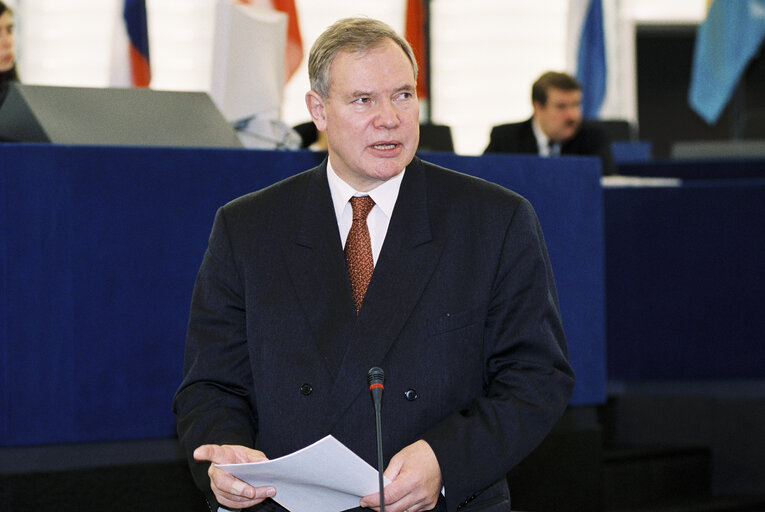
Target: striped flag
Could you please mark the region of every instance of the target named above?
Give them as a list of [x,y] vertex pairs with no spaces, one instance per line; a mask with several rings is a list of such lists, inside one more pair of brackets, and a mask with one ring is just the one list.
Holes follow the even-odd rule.
[[407,0],[405,27],[405,39],[409,42],[412,47],[413,52],[418,65],[417,92],[419,100],[426,100],[428,96],[427,84],[426,39],[425,25],[426,21],[423,6],[423,0]]
[[151,80],[148,29],[145,0],[124,0],[121,15],[118,19],[114,37],[110,81],[111,85],[121,87],[148,87]]
[[285,84],[294,73],[298,69],[303,58],[303,47],[294,0],[272,0],[275,9],[284,12],[288,15],[287,35],[287,45],[285,55]]
[[571,0],[569,4],[569,40],[576,52],[575,59],[575,76],[582,86],[582,110],[584,118],[598,118],[606,95],[607,83],[607,69],[603,9],[602,0]]
[[691,107],[710,125],[716,122],[724,109],[751,59],[755,56],[765,37],[765,0],[714,0],[703,23],[698,28],[694,52],[688,100]]

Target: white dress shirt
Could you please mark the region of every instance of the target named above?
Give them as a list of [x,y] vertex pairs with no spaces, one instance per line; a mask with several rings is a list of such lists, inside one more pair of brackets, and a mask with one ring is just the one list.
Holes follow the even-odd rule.
[[532,118],[532,128],[537,142],[538,150],[538,154],[545,157],[554,156],[560,156],[561,147],[561,143],[554,143],[548,138],[535,118]]
[[328,160],[327,175],[341,238],[342,246],[344,247],[352,222],[352,207],[349,199],[354,196],[369,195],[375,203],[367,218],[374,263],[377,263],[387,231],[391,216],[393,212],[405,170],[368,192],[359,192],[341,179],[335,172]]

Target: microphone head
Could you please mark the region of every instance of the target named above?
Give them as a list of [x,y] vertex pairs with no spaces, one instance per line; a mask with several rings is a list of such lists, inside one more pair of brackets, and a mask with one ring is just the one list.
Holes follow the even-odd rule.
[[382,387],[384,380],[384,373],[382,369],[378,367],[371,367],[368,373],[368,383],[371,388],[373,386],[378,387]]

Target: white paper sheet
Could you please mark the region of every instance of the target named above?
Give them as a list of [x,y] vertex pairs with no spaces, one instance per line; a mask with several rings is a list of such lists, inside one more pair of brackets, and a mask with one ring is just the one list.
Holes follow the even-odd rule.
[[[332,436],[328,435],[315,443],[302,449],[277,459],[256,463],[219,465],[219,467],[255,487],[272,486],[276,489],[276,495],[273,499],[292,512],[337,512],[358,506],[361,497],[377,492],[379,488],[378,471]],[[390,483],[386,478],[383,485]]]

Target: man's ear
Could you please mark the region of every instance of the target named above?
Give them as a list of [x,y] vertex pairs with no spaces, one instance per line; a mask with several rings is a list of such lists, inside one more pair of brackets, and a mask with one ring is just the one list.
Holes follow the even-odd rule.
[[318,93],[312,90],[306,93],[305,100],[310,115],[316,126],[319,131],[325,131],[327,123],[326,119],[325,102]]

